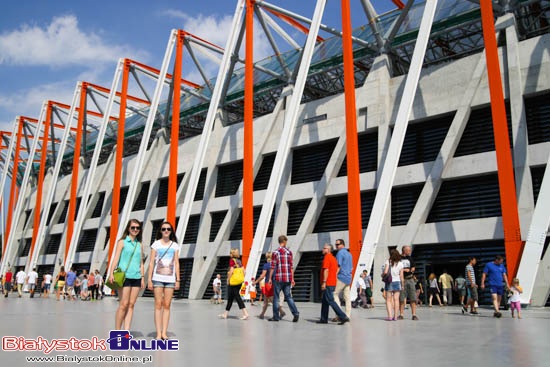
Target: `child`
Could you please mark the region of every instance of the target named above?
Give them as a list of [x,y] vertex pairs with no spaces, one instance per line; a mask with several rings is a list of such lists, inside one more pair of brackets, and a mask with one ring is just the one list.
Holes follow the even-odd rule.
[[248,291],[250,298],[251,306],[252,306],[256,305],[254,304],[256,297],[257,293],[255,284],[255,280],[256,279],[252,278],[250,283],[248,287]]
[[88,278],[86,274],[85,273],[81,282],[81,292],[80,294],[81,300],[86,301],[88,297]]
[[521,319],[521,312],[520,295],[523,291],[521,286],[519,284],[519,279],[514,277],[510,290],[512,294],[512,295],[509,300],[510,302],[510,306],[512,318],[515,318],[514,311],[515,310],[517,310],[518,319]]
[[248,286],[248,282],[244,282],[241,287],[240,291],[240,295],[242,299],[242,300],[246,302],[246,293]]

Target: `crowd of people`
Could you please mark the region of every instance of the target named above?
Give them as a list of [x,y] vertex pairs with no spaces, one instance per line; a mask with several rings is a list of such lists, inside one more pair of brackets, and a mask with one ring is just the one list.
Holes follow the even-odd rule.
[[57,300],[61,299],[90,301],[99,300],[104,297],[103,288],[104,283],[103,278],[98,269],[90,273],[85,269],[78,273],[73,266],[67,273],[63,265],[55,277],[48,273],[42,274],[42,281],[38,287],[39,275],[34,267],[28,274],[21,268],[14,276],[10,267],[6,272],[2,278],[2,285],[4,297],[7,298],[11,292],[17,292],[17,296],[21,298],[24,292],[28,292],[30,298],[34,298],[37,290],[40,290],[39,297],[49,298],[50,292],[54,294]]
[[[146,283],[140,220],[132,219],[127,223],[123,236],[118,240],[113,261],[107,272],[107,280],[113,284],[115,280],[115,271],[124,270],[125,277],[118,292],[119,304],[115,316],[115,328],[129,330],[131,325],[135,305],[140,291],[146,287],[154,293],[154,321],[158,339],[167,340],[172,298],[175,291],[180,289],[179,246],[172,223],[166,221],[162,223],[151,247],[151,253]],[[475,273],[476,257],[471,257],[465,267],[465,276],[459,275],[455,280],[446,270],[438,277],[433,273],[428,276],[427,289],[423,286],[423,280],[416,277],[416,267],[410,246],[403,246],[401,254],[394,248],[380,270],[384,286],[381,290],[385,301],[387,321],[404,320],[407,300],[410,306],[412,320],[418,321],[417,306],[422,303],[421,296],[427,291],[429,308],[435,298],[440,306],[453,304],[453,291],[458,294],[462,314],[478,315],[478,286]],[[271,303],[272,315],[267,321],[276,322],[287,316],[282,304],[286,301],[294,323],[299,321],[300,313],[292,296],[292,289],[295,285],[293,255],[287,245],[288,239],[282,234],[278,239],[278,248],[266,254],[266,261],[258,278],[245,283],[245,270],[240,258],[240,249],[231,248],[227,277],[227,300],[225,311],[218,317],[226,319],[235,301],[241,312],[240,320],[249,320],[249,315],[244,301],[246,295],[253,306],[256,298],[258,285],[263,306],[258,318],[264,319]],[[365,269],[354,285],[357,291],[357,298],[352,301],[350,297],[353,263],[352,255],[345,246],[344,240],[337,239],[334,246],[329,243],[324,244],[320,276],[321,306],[318,324],[328,324],[330,308],[337,316],[330,320],[342,325],[351,321],[351,308],[373,308],[373,279]],[[72,267],[67,273],[62,265],[55,278],[50,274],[44,274],[41,286],[43,297],[48,297],[50,291],[55,291],[56,299],[83,300],[98,300],[103,298],[104,279],[97,269],[89,273],[84,269],[79,275]],[[482,290],[487,288],[491,294],[495,318],[501,318],[500,306],[504,292],[510,292],[511,316],[521,318],[520,296],[522,289],[517,278],[509,284],[503,257],[498,255],[494,261],[485,265],[479,286]],[[7,298],[13,287],[20,298],[25,286],[33,299],[39,276],[34,268],[28,275],[22,269],[14,275],[9,268],[2,278],[3,294]],[[214,295],[211,301],[218,304],[223,303],[221,274],[217,274],[212,284]]]

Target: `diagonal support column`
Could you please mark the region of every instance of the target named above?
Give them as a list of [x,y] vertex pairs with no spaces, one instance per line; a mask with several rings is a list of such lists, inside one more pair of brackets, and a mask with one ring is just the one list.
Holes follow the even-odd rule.
[[[17,136],[19,135],[20,125],[20,118],[16,118],[14,122],[9,145],[6,157],[4,164],[4,169],[2,172],[2,176],[0,184],[0,192],[2,196],[1,204],[2,210],[3,214],[5,205],[3,198],[4,198],[4,192],[9,171],[10,163],[16,146]],[[4,216],[2,216],[1,225],[2,234],[4,235],[4,243],[0,244],[2,247],[2,255],[4,252],[6,240],[6,234],[9,233],[5,230],[4,223]],[[15,164],[12,171],[12,175],[16,175],[16,167]],[[9,210],[8,213],[12,213]]]
[[33,141],[27,161],[25,171],[21,185],[19,196],[20,197],[15,206],[15,210],[9,213],[12,217],[12,221],[11,223],[12,229],[7,237],[7,241],[5,253],[2,259],[2,264],[0,270],[1,275],[5,272],[7,264],[11,262],[15,256],[15,233],[24,207],[25,199],[29,190],[29,180],[33,165],[34,157],[37,149],[39,138],[39,133],[42,127],[42,123],[44,120],[47,104],[43,103],[40,115],[37,123]]
[[361,201],[359,169],[359,154],[357,128],[357,118],[355,88],[355,73],[353,53],[351,20],[349,0],[341,0],[342,22],[342,32],[344,75],[344,84],[346,115],[346,141],[347,163],[348,205],[348,223],[349,249],[353,259],[353,267],[354,269],[357,265],[361,249],[362,235],[362,224]]
[[[48,135],[50,132],[50,127],[52,124],[52,103],[48,102],[46,113],[46,119],[44,125],[41,150],[40,165],[37,182],[37,186],[36,199],[34,209],[34,213],[33,232],[31,240],[31,247],[29,251],[28,259],[32,259],[37,240],[37,236],[39,229],[41,217],[42,201],[44,179],[46,168],[46,164],[48,141]],[[26,270],[28,271],[31,264],[28,260],[27,263]],[[39,131],[36,131],[36,139],[38,139]],[[51,139],[54,141],[55,137],[52,133]]]
[[509,277],[513,279],[518,268],[522,250],[521,232],[519,221],[514,172],[509,139],[503,89],[502,85],[497,43],[495,33],[492,0],[483,0],[480,2],[485,51],[491,102],[491,108],[497,161],[499,186],[502,214],[507,268]]
[[[363,269],[370,269],[376,250],[391,194],[392,187],[407,127],[415,96],[433,21],[438,0],[428,0],[426,3],[415,47],[406,81],[386,159],[384,165],[366,232],[358,263],[354,273],[353,284],[357,281]],[[356,289],[352,289],[351,297],[355,297]]]
[[250,254],[249,262],[246,267],[246,279],[249,281],[251,277],[255,275],[258,267],[271,216],[284,172],[283,171],[289,156],[291,145],[294,139],[298,118],[299,107],[303,94],[312,56],[314,51],[324,9],[326,4],[326,0],[317,0],[312,22],[302,54],[293,92],[288,103],[284,121],[284,125],[267,189]]
[[[123,66],[122,60],[119,60],[115,72],[106,106],[105,112],[103,118],[100,129],[98,133],[93,155],[88,171],[82,197],[87,198],[89,197],[95,177],[104,139],[109,126],[110,116],[114,102],[119,81]],[[71,264],[76,245],[84,220],[84,215],[87,210],[88,204],[88,200],[83,200],[76,219],[75,228],[71,241],[70,249],[67,257],[65,260],[65,267],[69,268]]]
[[550,157],[546,165],[545,172],[534,211],[531,224],[525,245],[523,251],[522,257],[517,274],[517,278],[521,280],[521,284],[523,288],[523,293],[521,296],[521,303],[532,304],[534,306],[544,306],[550,294],[550,252],[546,251],[544,258],[540,260],[543,252],[545,241],[547,237],[550,220]]
[[177,227],[176,234],[179,239],[180,243],[182,243],[187,227],[193,203],[193,198],[195,194],[212,132],[214,123],[221,101],[228,73],[229,73],[236,46],[239,36],[239,32],[242,22],[242,17],[246,0],[240,0],[237,4],[232,23],[231,29],[219,69],[206,118],[204,124],[203,129],[191,171],[189,180],[180,215],[180,219]]
[[244,105],[244,136],[243,159],[243,196],[242,219],[242,256],[243,266],[246,266],[254,236],[253,229],[253,202],[254,158],[253,147],[254,143],[253,132],[254,86],[254,62],[253,58],[254,54],[253,49],[254,45],[253,40],[254,0],[247,0],[245,17],[246,37],[245,76]]
[[181,92],[182,59],[183,55],[183,46],[185,34],[182,30],[178,30],[176,44],[176,51],[174,67],[174,72],[172,80],[173,86],[172,120],[170,142],[169,176],[168,179],[168,195],[166,220],[175,225],[176,218],[177,192],[178,159],[179,137],[180,112]]
[[[19,169],[19,163],[21,148],[21,140],[23,132],[23,127],[24,121],[19,117],[16,121],[16,125],[14,128],[14,134],[12,134],[12,142],[16,141],[15,147],[14,164],[12,174],[10,191],[8,205],[8,215],[6,219],[6,232],[4,232],[4,243],[2,256],[4,257],[8,242],[8,239],[11,232],[11,227],[12,223],[13,215],[12,215],[15,203],[15,192],[17,184],[17,176]],[[9,168],[9,162],[7,159],[5,167],[5,172],[6,176]],[[7,158],[11,157],[11,153]],[[5,179],[3,178],[3,179],[5,183]]]
[[[44,208],[50,208],[53,201],[58,181],[59,174],[61,169],[63,155],[64,155],[71,130],[71,124],[74,115],[76,104],[79,96],[80,86],[78,82],[75,91],[73,95],[73,99],[65,125],[64,131],[60,146],[57,155],[50,185],[47,192]],[[41,218],[37,233],[33,238],[35,245],[33,250],[31,250],[27,268],[36,266],[37,262],[38,256],[44,243],[45,236],[47,228],[47,223],[48,215],[41,216]]]
[[[66,221],[67,225],[67,230],[64,261],[67,257],[70,247],[74,229],[76,207],[77,201],[77,196],[79,181],[80,162],[82,139],[84,124],[84,119],[86,115],[87,87],[86,83],[81,83],[79,110],[77,127],[77,131],[75,135],[75,139],[73,151],[73,160],[70,197],[69,202],[69,208]],[[85,205],[88,199],[87,197],[82,197],[80,205]]]

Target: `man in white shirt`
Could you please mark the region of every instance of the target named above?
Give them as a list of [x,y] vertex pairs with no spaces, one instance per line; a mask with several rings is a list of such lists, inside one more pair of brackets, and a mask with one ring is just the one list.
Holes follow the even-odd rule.
[[36,284],[38,277],[38,273],[36,272],[36,268],[33,268],[31,272],[28,274],[27,279],[27,283],[29,288],[30,294],[30,298],[33,298],[36,286]]
[[21,269],[16,275],[16,280],[18,292],[18,297],[21,298],[22,296],[22,292],[23,286],[25,282],[26,278],[26,273]]
[[43,296],[47,298],[48,297],[52,279],[52,275],[48,273],[43,276],[42,291],[43,289]]
[[212,284],[214,292],[213,302],[217,304],[218,304],[222,303],[221,290],[221,275],[219,274],[218,273],[215,279],[214,279]]

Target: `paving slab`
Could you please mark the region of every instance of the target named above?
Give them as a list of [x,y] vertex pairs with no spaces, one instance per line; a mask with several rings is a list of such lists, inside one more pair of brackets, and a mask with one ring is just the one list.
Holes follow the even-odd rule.
[[[50,342],[55,339],[107,339],[114,324],[114,314],[118,304],[114,297],[92,302],[76,301],[57,301],[53,298],[30,298],[25,294],[22,298],[0,298],[0,327],[3,343],[0,359],[1,365],[11,367],[35,365],[45,366],[77,364],[75,358],[94,357],[88,361],[80,360],[81,366],[176,366],[347,366],[386,366],[390,365],[441,366],[546,366],[550,337],[550,309],[523,309],[523,320],[511,319],[509,312],[503,312],[502,319],[495,319],[490,309],[480,309],[481,316],[462,315],[458,307],[433,308],[421,307],[418,312],[419,321],[412,321],[409,309],[403,321],[385,321],[385,307],[379,304],[373,309],[352,309],[352,322],[341,326],[335,323],[324,325],[316,324],[320,313],[320,304],[299,302],[300,320],[294,324],[287,315],[280,323],[257,319],[261,307],[247,305],[251,318],[245,321],[239,320],[240,313],[235,303],[228,319],[217,318],[226,305],[215,305],[205,301],[175,300],[172,306],[169,336],[180,343],[177,351],[158,350],[154,351],[54,351],[46,355],[42,352],[5,351],[4,337],[22,337],[26,340],[36,340],[40,336]],[[135,340],[144,339],[146,347],[150,347],[155,334],[153,318],[153,299],[141,297],[136,304],[134,318],[130,333]],[[54,362],[32,363],[26,360],[29,356],[40,357],[49,356],[59,358]],[[106,361],[106,355],[119,357],[118,362]]]

